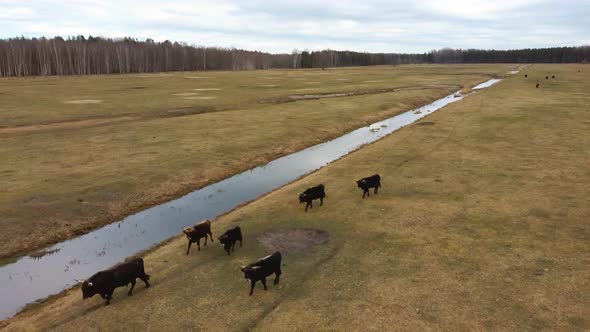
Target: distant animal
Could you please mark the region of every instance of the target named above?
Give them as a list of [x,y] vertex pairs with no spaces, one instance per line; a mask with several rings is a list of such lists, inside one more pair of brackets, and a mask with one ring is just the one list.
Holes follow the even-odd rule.
[[240,247],[242,247],[242,241],[243,241],[241,229],[238,225],[235,228],[229,229],[224,232],[218,239],[221,244],[224,248],[228,255],[230,255],[230,249],[234,252],[236,242],[240,240]]
[[200,252],[200,239],[204,237],[205,241],[204,245],[207,246],[207,233],[210,237],[213,243],[213,238],[211,230],[211,223],[208,219],[191,227],[183,229],[183,232],[186,236],[188,240],[188,246],[186,254],[188,255],[192,243],[196,242]]
[[540,84],[541,83],[537,83],[536,86],[536,88],[539,88]]
[[369,190],[370,188],[374,188],[374,193],[378,195],[378,190],[381,186],[380,179],[380,175],[376,174],[369,177],[364,178],[360,180],[356,181],[358,188],[360,188],[363,190],[363,194],[362,199],[366,195],[370,196]]
[[546,80],[550,77],[546,76]]
[[555,79],[555,76],[553,75],[550,77],[553,79]]
[[264,287],[264,290],[267,290],[266,282],[266,278],[274,273],[275,274],[274,285],[278,285],[281,272],[281,263],[282,257],[278,251],[270,255],[260,259],[253,263],[241,268],[241,270],[244,274],[245,279],[251,281],[251,289],[249,295],[253,295],[253,290],[257,281],[261,281]]
[[131,296],[138,277],[140,279],[145,283],[146,288],[150,287],[149,281],[150,276],[145,273],[144,266],[144,262],[142,258],[137,258],[128,262],[122,263],[107,270],[101,271],[95,274],[88,279],[83,281],[81,288],[84,300],[98,294],[107,301],[105,305],[109,305],[115,288],[131,285],[131,287],[128,292],[128,296]]
[[307,203],[305,210],[307,213],[308,208],[313,208],[312,201],[320,198],[320,206],[324,205],[323,204],[323,200],[326,196],[325,192],[325,188],[323,184],[322,184],[306,189],[303,193],[299,194],[299,200],[300,204]]
[[526,78],[529,76],[526,74],[523,76]]

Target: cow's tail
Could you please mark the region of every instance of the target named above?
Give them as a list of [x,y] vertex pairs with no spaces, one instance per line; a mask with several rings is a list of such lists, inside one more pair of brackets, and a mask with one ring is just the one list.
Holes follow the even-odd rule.
[[141,271],[140,271],[146,279],[147,280],[151,279],[149,275],[145,273],[144,262],[142,258],[139,258],[139,260],[141,264]]

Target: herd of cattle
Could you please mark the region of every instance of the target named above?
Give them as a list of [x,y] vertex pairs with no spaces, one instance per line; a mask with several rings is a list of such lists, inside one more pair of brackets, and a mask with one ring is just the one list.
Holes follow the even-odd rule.
[[[127,295],[131,296],[135,285],[138,278],[145,283],[146,288],[150,287],[149,281],[150,276],[145,273],[143,258],[137,258],[95,274],[86,280],[80,282],[84,300],[97,294],[106,300],[106,305],[110,304],[114,290],[119,287],[131,285]],[[245,279],[251,281],[251,287],[249,295],[252,295],[255,285],[259,280],[263,285],[267,291],[266,278],[275,273],[274,285],[278,285],[281,272],[282,254],[278,251],[241,268]],[[213,237],[211,230],[211,221],[206,220],[191,227],[185,228],[183,232],[189,241],[186,253],[188,256],[192,244],[196,243],[200,252],[200,241],[203,237],[205,247],[209,236],[212,243]],[[235,250],[235,245],[239,240],[241,248],[243,240],[241,228],[237,226],[225,231],[218,239],[228,255]],[[299,195],[299,204],[306,203],[305,211],[313,207],[312,202],[319,199],[321,207],[326,196],[324,184],[309,188]],[[380,175],[376,174],[356,181],[358,188],[363,190],[362,198],[370,195],[369,190],[373,188],[376,195],[381,185]]]
[[[536,88],[539,88],[540,84],[540,82],[537,82],[536,84]],[[552,75],[551,78],[554,79],[556,78],[555,75]],[[545,78],[547,81],[549,78],[548,74]],[[525,74],[524,77],[527,78],[528,78],[528,74]],[[580,72],[579,70],[578,72]]]

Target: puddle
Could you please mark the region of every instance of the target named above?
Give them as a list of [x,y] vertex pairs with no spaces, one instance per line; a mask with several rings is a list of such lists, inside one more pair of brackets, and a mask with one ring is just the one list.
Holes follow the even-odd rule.
[[[322,143],[283,157],[195,191],[176,199],[129,216],[118,222],[107,225],[90,233],[53,245],[40,252],[52,253],[37,257],[23,256],[15,262],[0,267],[0,319],[4,319],[15,314],[27,304],[57,293],[76,284],[75,279],[85,279],[97,272],[112,266],[135,254],[180,234],[183,228],[193,225],[197,221],[207,219],[211,220],[243,203],[254,200],[258,197],[295,180],[302,176],[318,169],[367,144],[380,139],[464,97],[453,93],[430,104],[353,131],[333,140]],[[489,86],[500,81],[496,79],[480,84],[481,88]]]
[[474,90],[478,90],[486,88],[501,81],[501,79],[491,79],[487,81],[475,86],[475,87],[471,88]]

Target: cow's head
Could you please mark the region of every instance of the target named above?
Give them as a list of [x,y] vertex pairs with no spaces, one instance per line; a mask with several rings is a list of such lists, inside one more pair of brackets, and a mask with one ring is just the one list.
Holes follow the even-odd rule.
[[244,274],[245,279],[254,279],[257,272],[261,267],[259,266],[249,266],[247,267],[242,267],[241,270]]
[[301,193],[300,195],[299,193],[299,200],[300,204],[304,203],[306,200],[307,195],[305,193]]
[[188,227],[183,229],[183,233],[188,237],[186,238],[189,238],[191,234],[195,231],[193,227]]
[[362,189],[365,185],[366,183],[364,179],[360,180],[357,180],[356,182],[358,187]]
[[83,295],[83,299],[86,299],[91,297],[98,293],[98,292],[95,286],[92,282],[85,280],[81,282],[83,283],[82,284],[81,288]]
[[230,248],[231,246],[231,242],[228,235],[226,234],[221,235],[223,236],[218,237],[218,239],[221,244],[228,253],[229,253]]

